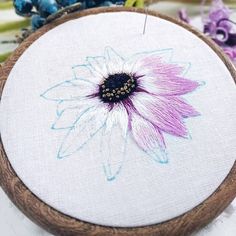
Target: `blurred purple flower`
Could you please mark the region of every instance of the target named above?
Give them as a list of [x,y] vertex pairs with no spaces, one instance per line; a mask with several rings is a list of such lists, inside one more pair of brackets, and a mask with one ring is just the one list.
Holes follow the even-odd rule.
[[236,63],[236,47],[226,47],[222,49],[224,50],[224,51],[227,56],[235,63]]
[[185,8],[181,9],[180,9],[178,13],[179,17],[179,19],[187,23],[190,23],[190,21],[189,17]]
[[[222,0],[213,0],[207,16],[205,16],[204,11],[204,7],[206,0],[202,0],[201,7],[201,12],[203,27],[203,32],[220,46],[233,62],[236,63],[236,33],[233,29],[233,24],[236,24],[230,18],[231,10],[224,4]],[[190,20],[185,9],[181,9],[178,13],[181,20],[187,23],[190,23]]]
[[228,32],[231,30],[232,26],[232,24],[228,21],[230,18],[231,11],[230,10],[227,6],[225,6],[222,0],[214,0],[211,7],[209,11],[208,17],[205,19],[203,19],[204,27],[204,32],[209,34],[213,36],[217,33],[217,28],[220,27],[227,31]]

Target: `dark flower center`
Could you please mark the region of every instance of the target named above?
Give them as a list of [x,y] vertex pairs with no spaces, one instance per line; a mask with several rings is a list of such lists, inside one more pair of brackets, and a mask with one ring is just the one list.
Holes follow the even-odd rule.
[[137,86],[137,82],[134,76],[129,74],[123,73],[115,73],[117,74],[108,75],[108,77],[104,79],[102,84],[100,86],[99,91],[99,95],[102,101],[105,102],[118,102],[129,97],[135,90]]

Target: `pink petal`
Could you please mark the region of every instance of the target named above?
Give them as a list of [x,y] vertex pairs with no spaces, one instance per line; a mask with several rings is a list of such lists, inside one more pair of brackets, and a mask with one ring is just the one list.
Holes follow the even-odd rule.
[[170,96],[168,97],[164,97],[162,98],[167,100],[165,101],[174,109],[184,118],[192,117],[200,115],[200,113],[198,112],[190,105],[183,99],[179,97],[175,96]]
[[157,58],[163,62],[170,62],[171,59],[173,55],[173,49],[166,49],[162,50],[159,50],[150,52],[138,53],[126,60],[123,66],[123,71],[131,73],[137,73],[137,72],[142,74],[144,68],[141,67],[143,67],[142,64],[144,59],[148,57],[153,57]]
[[192,81],[184,78],[181,76],[185,68],[175,64],[167,64],[162,62],[161,58],[150,56],[142,60],[142,65],[140,70],[145,72],[144,76],[141,77],[137,80],[141,88],[151,93],[167,95],[182,95],[190,92],[196,89],[200,85],[196,81]]
[[134,112],[131,112],[131,124],[132,134],[134,139],[139,147],[143,150],[155,160],[159,162],[165,163],[169,160],[167,160],[167,156],[165,152],[165,145],[163,137],[159,129],[156,127],[151,123],[140,116]]
[[181,74],[184,69],[183,67],[179,66],[178,65],[173,63],[174,64],[168,63],[168,64],[162,61],[162,58],[155,56],[150,56],[145,58],[144,58],[141,63],[143,67],[148,68],[149,68],[150,71],[156,73],[154,74],[163,75],[161,74],[168,75],[181,75]]
[[176,108],[171,104],[169,103],[167,99],[164,98],[151,95],[144,92],[137,92],[132,98],[132,102],[135,108],[139,114],[163,131],[176,136],[183,137],[187,136],[187,130],[183,122],[183,118]]
[[158,95],[173,95],[171,96],[179,95],[183,95],[190,92],[194,91],[199,85],[198,82],[185,79],[181,77],[164,75],[158,76],[153,76],[155,75],[147,77],[148,76],[140,77],[138,80],[138,84],[140,88],[150,93],[152,93]]

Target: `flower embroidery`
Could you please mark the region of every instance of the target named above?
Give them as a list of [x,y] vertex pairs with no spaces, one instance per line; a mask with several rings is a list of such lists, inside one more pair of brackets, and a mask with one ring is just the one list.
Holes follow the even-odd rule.
[[[122,57],[110,47],[106,47],[103,56],[91,57],[87,57],[85,64],[73,67],[75,74],[75,79],[65,81],[50,88],[41,95],[45,99],[57,102],[57,118],[52,127],[54,129],[65,129],[67,132],[59,149],[58,154],[58,158],[70,156],[82,148],[96,135],[101,135],[100,140],[100,152],[103,164],[104,170],[108,180],[113,180],[120,172],[124,156],[126,155],[127,137],[131,137],[135,142],[139,148],[145,152],[147,156],[160,163],[167,163],[168,159],[166,149],[166,144],[163,135],[165,133],[179,137],[188,137],[188,132],[184,122],[185,118],[192,117],[200,114],[180,96],[194,91],[199,86],[198,82],[184,78],[186,70],[190,65],[187,63],[175,63],[171,61],[173,49],[134,54],[131,58],[126,59]],[[117,160],[112,160],[115,156]]]

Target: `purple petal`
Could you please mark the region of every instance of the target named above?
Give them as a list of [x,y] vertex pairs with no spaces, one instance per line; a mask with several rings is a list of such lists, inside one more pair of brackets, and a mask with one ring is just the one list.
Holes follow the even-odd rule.
[[153,94],[160,95],[169,95],[173,96],[178,95],[183,95],[190,92],[194,91],[199,85],[198,82],[189,80],[182,77],[177,76],[173,76],[164,75],[160,76],[155,76],[146,77],[148,76],[140,77],[138,80],[138,84],[141,89]]
[[233,48],[229,47],[225,47],[227,48],[223,48],[224,51],[227,56],[233,61],[235,61],[236,59],[236,47],[231,47]]
[[162,62],[160,58],[151,56],[143,59],[141,66],[146,69],[145,76],[139,77],[138,82],[141,88],[151,93],[162,95],[182,95],[190,92],[194,90],[199,86],[197,82],[186,79],[181,76],[185,68],[175,64],[167,64]]
[[143,68],[148,68],[150,72],[155,74],[158,75],[167,75],[172,76],[181,75],[183,71],[185,68],[179,66],[175,64],[172,64],[163,62],[162,58],[161,58],[157,56],[148,56],[141,61],[141,66],[145,67]]
[[131,112],[131,128],[133,137],[139,147],[143,150],[155,160],[162,163],[165,163],[169,160],[167,160],[167,156],[165,150],[165,145],[163,137],[159,129],[147,120],[143,118],[134,112]]
[[166,99],[166,103],[167,103],[174,109],[184,118],[192,117],[200,115],[201,114],[194,109],[194,108],[181,98],[176,96],[172,96],[170,97],[165,97],[162,99]]
[[[167,102],[168,100],[164,98],[155,96],[153,96],[144,92],[137,92],[132,98],[132,102],[134,107],[141,116],[142,116],[156,126],[161,130],[170,134],[181,137],[186,137],[188,133],[186,128],[183,122],[183,118],[181,113],[172,105]],[[181,110],[180,106],[178,109]]]
[[214,0],[211,8],[209,12],[209,19],[212,21],[217,22],[222,19],[224,18],[228,18],[229,20],[230,14],[231,12],[229,8],[225,5],[224,4],[222,0],[215,0],[215,2]]
[[173,55],[173,49],[163,49],[165,50],[160,50],[149,52],[139,53],[134,55],[125,61],[124,65],[123,66],[123,71],[125,71],[133,73],[142,74],[146,69],[142,64],[144,59],[148,57],[150,57],[158,59],[160,62],[160,60],[163,62],[168,63],[170,62]]
[[187,23],[190,23],[190,20],[188,15],[186,9],[182,8],[184,9],[180,9],[178,13],[179,17],[179,19]]

